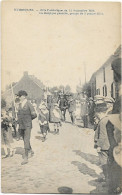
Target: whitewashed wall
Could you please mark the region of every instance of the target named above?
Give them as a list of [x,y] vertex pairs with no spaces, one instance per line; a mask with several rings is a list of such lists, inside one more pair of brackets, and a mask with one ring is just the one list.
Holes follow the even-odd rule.
[[100,95],[103,96],[103,86],[106,85],[107,87],[107,96],[111,96],[111,85],[114,81],[113,74],[113,70],[111,68],[111,64],[107,64],[109,65],[106,65],[105,70],[105,83],[104,80],[103,68],[99,70],[96,74],[96,90],[99,89],[100,89]]

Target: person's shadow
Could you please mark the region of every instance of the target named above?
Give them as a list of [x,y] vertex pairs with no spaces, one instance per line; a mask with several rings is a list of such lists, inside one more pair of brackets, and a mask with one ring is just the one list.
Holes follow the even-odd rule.
[[83,174],[85,175],[89,175],[94,178],[98,177],[99,176],[95,171],[95,170],[90,168],[85,164],[78,161],[73,161],[70,163],[76,166],[77,166],[78,170]]
[[25,156],[25,149],[21,147],[16,147],[15,155],[16,154],[18,154],[22,156],[23,159]]
[[[103,173],[101,173],[98,175],[94,169],[92,169],[85,164],[78,161],[72,161],[71,163],[76,166],[77,166],[78,169],[81,174],[82,172],[82,174],[91,176],[94,179],[89,181],[88,180],[88,185],[94,186],[96,188],[89,192],[91,193],[100,194],[100,193],[103,194],[103,193],[106,194],[108,193],[108,186],[104,187],[102,185],[103,183],[102,182],[98,182],[98,178],[101,178],[103,175]],[[82,152],[79,150],[74,150],[72,151],[76,153],[76,155],[80,155],[79,156],[92,164],[94,164],[100,167],[99,158],[99,157],[95,155]]]
[[66,187],[67,186],[63,186],[58,188],[58,192],[62,194],[72,194],[73,192],[72,188]]
[[40,136],[35,136],[36,139],[40,140],[44,139]]
[[92,164],[94,164],[98,166],[100,166],[99,159],[99,157],[95,155],[87,153],[82,152],[79,150],[74,150],[72,151],[76,153],[76,155],[80,155],[79,156],[87,161],[88,161]]

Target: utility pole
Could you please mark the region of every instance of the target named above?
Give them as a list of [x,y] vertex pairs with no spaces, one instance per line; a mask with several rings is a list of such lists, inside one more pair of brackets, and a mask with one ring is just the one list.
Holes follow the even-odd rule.
[[15,110],[15,117],[18,117],[16,116],[17,112],[15,103],[15,99],[13,89],[11,78],[10,73],[8,70],[7,73],[9,77],[11,89],[13,102]]
[[84,63],[84,69],[85,81],[85,85],[86,83],[86,65]]
[[84,62],[84,69],[85,81],[85,95],[86,93],[86,66]]

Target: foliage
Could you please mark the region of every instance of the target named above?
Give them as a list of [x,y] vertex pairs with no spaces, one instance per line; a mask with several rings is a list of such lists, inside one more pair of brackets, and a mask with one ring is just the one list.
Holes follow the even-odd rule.
[[91,97],[91,87],[89,82],[88,82],[84,84],[82,88],[82,92],[83,92],[88,96],[86,97]]
[[2,98],[1,101],[1,108],[2,108],[6,107],[6,103],[5,99]]
[[65,88],[64,89],[65,94],[66,93],[70,93],[71,91],[71,87],[68,85],[67,84]]
[[76,91],[79,95],[82,91],[82,86],[81,85],[77,85],[76,87]]
[[[6,90],[12,89],[11,88],[11,84],[6,86]],[[16,85],[17,82],[12,82],[12,87]]]
[[59,88],[57,86],[53,86],[55,87],[50,88],[50,92],[53,94],[59,91]]
[[65,86],[61,85],[59,86],[55,86],[49,89],[49,91],[53,94],[58,93],[59,94],[61,92],[66,93],[70,93],[71,91],[71,87],[68,85]]

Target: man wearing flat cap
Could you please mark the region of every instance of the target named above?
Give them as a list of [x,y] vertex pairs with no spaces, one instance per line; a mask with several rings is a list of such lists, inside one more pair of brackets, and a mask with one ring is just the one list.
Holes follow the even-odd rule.
[[21,164],[23,165],[27,163],[28,163],[28,153],[30,152],[32,157],[32,154],[33,156],[34,152],[32,150],[30,143],[31,132],[32,126],[32,120],[37,117],[37,115],[35,111],[33,106],[32,105],[27,99],[27,95],[28,95],[26,91],[22,91],[22,90],[17,93],[19,94],[17,94],[20,100],[20,103],[18,109],[18,114],[17,112],[18,118],[19,128],[21,132],[21,135],[24,141],[24,145],[25,153],[24,161]]

